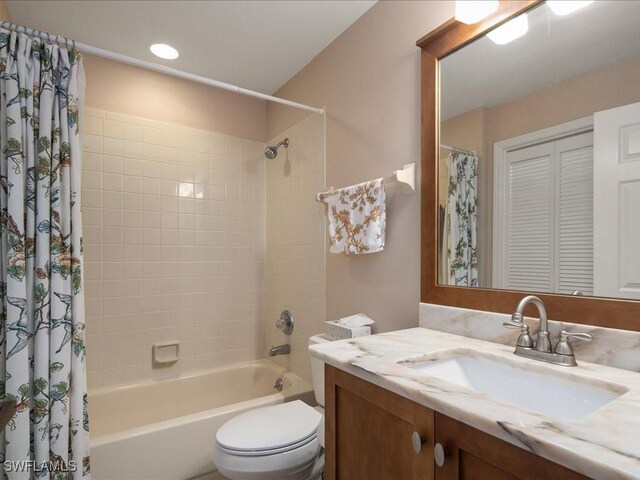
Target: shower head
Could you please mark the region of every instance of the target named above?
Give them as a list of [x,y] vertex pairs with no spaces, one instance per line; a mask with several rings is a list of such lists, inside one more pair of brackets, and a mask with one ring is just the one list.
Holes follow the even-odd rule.
[[278,154],[278,150],[280,146],[284,146],[286,150],[287,147],[288,149],[289,144],[289,140],[290,139],[286,138],[285,139],[274,146],[267,146],[265,149],[265,154],[266,158],[271,160],[276,158]]

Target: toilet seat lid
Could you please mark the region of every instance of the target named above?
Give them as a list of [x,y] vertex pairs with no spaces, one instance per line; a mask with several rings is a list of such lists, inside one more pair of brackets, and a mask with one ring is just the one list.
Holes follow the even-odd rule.
[[304,441],[314,438],[322,416],[318,411],[299,400],[295,401],[256,409],[237,416],[225,423],[218,431],[216,435],[217,444],[227,450],[242,452],[264,452],[284,449],[289,446],[296,446]]

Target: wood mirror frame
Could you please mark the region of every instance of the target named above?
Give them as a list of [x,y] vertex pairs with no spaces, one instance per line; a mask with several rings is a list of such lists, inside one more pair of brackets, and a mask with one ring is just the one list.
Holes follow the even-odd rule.
[[[438,242],[438,191],[439,99],[439,60],[512,18],[541,4],[541,0],[527,1],[501,1],[499,10],[481,22],[473,25],[467,25],[452,19],[419,40],[416,45],[421,48],[421,92],[422,98],[421,163],[422,175],[421,198],[421,302],[503,313],[512,313],[523,296],[532,292],[439,285],[437,276],[438,268],[437,246]],[[640,301],[618,299],[534,293],[544,301],[550,319],[629,330],[640,331]],[[531,309],[524,313],[536,315],[535,311]]]

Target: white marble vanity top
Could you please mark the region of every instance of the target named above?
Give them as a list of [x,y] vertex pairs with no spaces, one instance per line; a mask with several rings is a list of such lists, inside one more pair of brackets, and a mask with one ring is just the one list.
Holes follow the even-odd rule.
[[[469,425],[585,475],[598,479],[640,479],[640,373],[582,361],[577,355],[578,367],[556,366],[515,356],[511,345],[505,345],[424,328],[413,328],[405,330],[309,346],[311,355],[331,365]],[[553,375],[594,387],[613,386],[622,395],[590,415],[576,421],[561,421],[495,399],[437,378],[423,376],[412,366],[452,355],[452,349],[464,349],[465,355],[490,357],[495,361],[504,361],[513,366],[547,375]]]

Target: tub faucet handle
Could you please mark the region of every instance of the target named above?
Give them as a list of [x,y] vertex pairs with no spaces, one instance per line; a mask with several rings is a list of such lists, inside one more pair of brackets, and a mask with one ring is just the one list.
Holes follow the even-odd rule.
[[291,314],[288,310],[284,310],[281,314],[280,317],[276,323],[276,327],[281,330],[282,330],[285,335],[291,335],[293,328],[293,319]]

